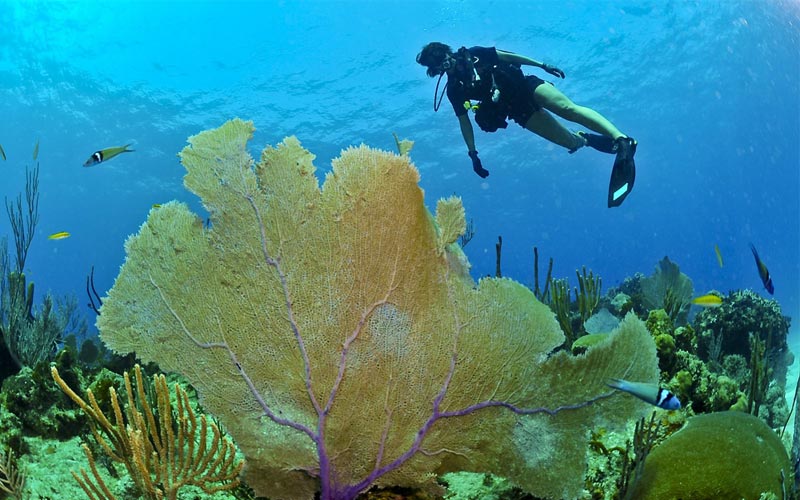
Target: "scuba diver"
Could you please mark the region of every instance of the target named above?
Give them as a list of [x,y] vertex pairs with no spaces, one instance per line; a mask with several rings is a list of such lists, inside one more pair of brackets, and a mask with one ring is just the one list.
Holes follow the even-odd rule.
[[[510,118],[526,129],[573,153],[585,145],[603,152],[616,155],[609,188],[608,207],[619,206],[632,189],[635,178],[634,155],[638,144],[634,139],[624,134],[602,115],[592,109],[575,104],[551,84],[533,75],[524,75],[520,66],[527,65],[538,67],[557,78],[565,78],[564,72],[557,68],[514,53],[500,50],[493,47],[462,47],[456,52],[448,45],[438,42],[431,42],[424,46],[416,58],[417,63],[427,68],[427,75],[432,78],[439,76],[434,96],[434,111],[438,111],[445,92],[455,111],[474,171],[483,179],[490,174],[483,166],[475,146],[473,128],[467,112],[474,111],[475,121],[482,130],[491,133],[508,126],[506,119]],[[566,120],[579,124],[597,133],[572,132],[553,117],[551,112]],[[446,73],[447,81],[440,96],[439,84]]]

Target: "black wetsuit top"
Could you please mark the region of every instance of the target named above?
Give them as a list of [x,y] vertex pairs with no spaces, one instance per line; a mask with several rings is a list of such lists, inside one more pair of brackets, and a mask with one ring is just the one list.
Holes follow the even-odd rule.
[[452,105],[457,116],[461,116],[469,112],[464,106],[465,100],[474,100],[481,101],[491,98],[491,89],[492,83],[491,68],[500,62],[495,48],[475,46],[468,49],[470,55],[473,59],[475,69],[480,77],[480,81],[473,81],[474,74],[470,74],[463,64],[458,61],[457,72],[452,77],[448,74],[447,96]]
[[[518,67],[500,61],[495,47],[475,46],[467,49],[480,79],[473,81],[473,76],[465,66],[463,62],[457,60],[456,72],[452,75],[448,75],[447,96],[457,116],[462,116],[469,111],[463,106],[466,100],[475,100],[483,102],[491,99],[491,95],[493,83],[492,75],[495,74],[495,83],[500,89],[500,100],[507,116],[523,126],[525,125],[532,114],[542,107],[534,100],[534,91],[539,84],[546,83],[538,77],[530,75],[524,76]],[[511,71],[497,71],[497,66],[517,69],[518,75]]]

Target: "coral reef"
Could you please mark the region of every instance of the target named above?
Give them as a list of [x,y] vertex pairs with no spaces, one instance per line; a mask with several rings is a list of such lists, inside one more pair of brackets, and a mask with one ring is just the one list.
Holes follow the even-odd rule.
[[664,309],[656,309],[649,312],[646,322],[647,327],[654,339],[656,346],[659,359],[659,364],[662,374],[661,378],[668,380],[674,373],[676,358],[676,344],[674,336],[673,338],[674,326],[673,321]]
[[[127,243],[128,259],[109,296],[101,300],[89,275],[86,287],[106,341],[122,358],[93,338],[85,338],[73,301],[47,297],[35,305],[33,283],[21,272],[38,218],[38,169],[27,173],[26,194],[7,206],[14,233],[14,266],[8,253],[8,237],[0,240],[0,497],[53,497],[52,481],[35,472],[45,468],[59,478],[58,494],[74,498],[104,489],[103,497],[184,497],[245,498],[306,499],[442,498],[467,499],[575,498],[598,500],[685,498],[779,498],[792,482],[777,436],[747,413],[776,430],[787,425],[786,368],[793,360],[787,344],[789,322],[776,301],[746,290],[721,294],[722,304],[689,317],[692,282],[665,256],[652,276],[635,275],[602,297],[600,278],[584,267],[575,286],[553,278],[551,257],[543,290],[539,288],[538,251],[535,247],[532,291],[500,276],[498,243],[497,277],[473,282],[464,251],[473,231],[458,197],[438,201],[435,216],[425,208],[409,153],[412,142],[394,137],[400,156],[360,147],[344,151],[319,189],[310,153],[291,137],[253,162],[245,150],[253,126],[237,120],[194,137],[182,154],[188,188],[200,195],[212,218],[205,224],[179,203],[163,204]],[[648,420],[637,420],[645,404],[604,387],[609,377],[661,383],[684,403],[680,411],[655,410]],[[172,399],[163,374],[150,386],[138,370],[135,384],[119,375],[132,366],[133,353],[188,376],[214,423],[203,415],[181,379]],[[247,484],[235,487],[239,471],[226,432],[236,439],[249,462]],[[704,464],[700,487],[684,477],[687,462]],[[91,394],[86,402],[68,388],[86,387]],[[51,363],[64,392],[52,383]],[[221,463],[220,475],[202,467]],[[734,454],[733,466],[717,463]]]
[[748,334],[754,334],[760,340],[769,344],[768,348],[773,380],[784,386],[786,381],[786,367],[792,363],[793,357],[788,349],[787,338],[791,319],[783,315],[780,306],[776,300],[763,298],[752,290],[747,289],[730,293],[724,297],[721,307],[705,309],[696,316],[694,324],[698,335],[698,345],[699,355],[705,360],[715,360],[715,343],[720,343],[716,348],[716,356],[721,352],[728,355],[737,354],[749,360],[752,354]]
[[[27,451],[24,446],[22,436],[27,435],[58,439],[66,439],[84,432],[86,422],[79,412],[69,408],[63,396],[50,378],[48,365],[41,363],[34,368],[25,367],[15,375],[6,379],[3,383],[0,393],[0,410],[6,417],[0,420],[0,445],[8,446],[20,453]],[[74,351],[64,348],[57,355],[54,364],[60,368],[67,379],[76,384],[82,381],[82,371],[76,368]]]
[[[751,290],[733,291],[725,296],[720,307],[705,310],[698,314],[694,321],[698,346],[697,353],[710,371],[726,375],[744,393],[739,395],[737,407],[760,417],[772,428],[779,428],[784,425],[788,416],[788,408],[785,399],[786,373],[788,366],[795,360],[787,345],[790,318],[782,314],[779,304],[773,299],[766,299]],[[719,399],[725,399],[724,391]]]
[[318,489],[322,499],[351,499],[374,484],[432,488],[434,473],[465,470],[501,474],[528,491],[543,497],[575,498],[583,486],[586,432],[590,427],[618,425],[637,415],[643,403],[624,394],[611,394],[604,385],[609,377],[625,376],[654,383],[657,377],[655,347],[643,323],[630,314],[604,342],[575,357],[564,351],[553,353],[565,340],[550,310],[523,286],[509,279],[482,279],[477,285],[468,276],[465,259],[456,241],[466,225],[459,199],[440,201],[435,218],[425,209],[416,171],[407,158],[362,147],[345,150],[319,189],[310,154],[292,137],[275,149],[267,148],[255,168],[245,146],[253,131],[252,124],[236,120],[192,138],[180,156],[187,169],[186,186],[201,197],[213,221],[208,227],[182,203],[164,204],[126,244],[127,260],[103,305],[98,324],[103,340],[117,352],[135,351],[145,360],[184,374],[196,388],[205,408],[220,418],[247,456],[247,479],[258,494],[275,499],[307,499]]

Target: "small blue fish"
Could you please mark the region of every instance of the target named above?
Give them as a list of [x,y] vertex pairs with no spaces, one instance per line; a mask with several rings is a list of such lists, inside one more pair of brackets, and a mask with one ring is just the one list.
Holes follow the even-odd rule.
[[654,384],[636,382],[632,382],[620,379],[611,379],[608,386],[628,393],[648,403],[663,409],[670,410],[676,410],[681,408],[681,404],[678,398],[669,391]]
[[768,270],[765,264],[761,260],[753,244],[751,242],[750,247],[752,252],[757,266],[760,278],[765,288],[770,295],[774,294],[774,286]]

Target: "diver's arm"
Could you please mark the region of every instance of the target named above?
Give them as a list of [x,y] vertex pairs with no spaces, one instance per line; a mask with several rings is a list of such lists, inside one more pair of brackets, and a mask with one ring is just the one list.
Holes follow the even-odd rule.
[[548,73],[560,78],[565,78],[564,72],[558,68],[554,66],[534,60],[530,58],[513,53],[496,49],[497,54],[500,61],[517,65],[529,65],[541,68]]
[[528,65],[538,67],[543,67],[543,63],[540,62],[527,57],[510,52],[496,49],[497,54],[500,61],[518,65]]
[[471,160],[474,172],[482,178],[486,178],[489,174],[489,171],[484,168],[481,161],[478,156],[478,152],[475,148],[473,127],[470,120],[468,114],[465,114],[458,116],[459,121],[463,138],[468,148],[468,155]]
[[468,152],[475,151],[474,133],[473,129],[472,124],[467,113],[464,114],[459,116],[458,117],[461,131],[464,141],[468,148]]

